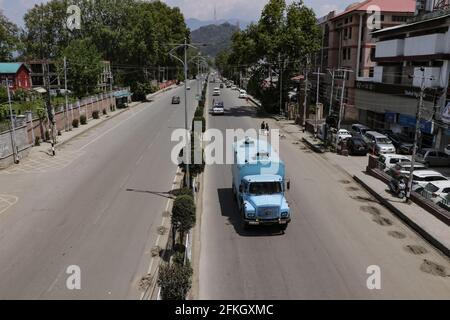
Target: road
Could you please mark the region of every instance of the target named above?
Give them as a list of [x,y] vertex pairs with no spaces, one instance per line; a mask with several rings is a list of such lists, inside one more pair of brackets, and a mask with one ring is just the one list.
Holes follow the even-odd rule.
[[[13,195],[18,202],[0,215],[0,299],[139,299],[141,295],[138,286],[140,279],[147,274],[151,258],[151,250],[157,239],[157,228],[161,225],[168,198],[152,193],[170,191],[177,167],[169,160],[173,144],[170,140],[172,131],[177,128],[184,128],[184,89],[180,87],[158,96],[155,101],[139,105],[106,122],[69,142],[58,152],[57,157],[72,156],[71,160],[62,167],[50,167],[44,172],[34,172],[30,170],[21,174],[7,175],[0,174],[0,194]],[[81,290],[67,290],[67,266],[78,265],[81,271]],[[193,117],[195,102],[196,84],[192,81],[188,97],[189,117]],[[171,97],[176,94],[181,97],[181,105],[171,105]],[[132,193],[126,189],[137,190]]]
[[[424,258],[450,270],[449,261],[384,208],[377,203],[338,167],[330,164],[323,156],[313,153],[288,137],[281,140],[280,153],[287,166],[287,175],[292,184],[287,196],[293,213],[293,220],[284,235],[273,228],[260,228],[248,231],[241,230],[238,212],[231,192],[231,170],[229,165],[219,165],[207,166],[205,170],[199,270],[199,299],[434,299],[450,299],[450,277],[441,277],[421,271]],[[228,109],[225,116],[209,116],[208,127],[222,130],[240,128],[258,128],[263,119],[257,118],[253,107],[247,105],[245,100],[238,100],[238,91],[223,88],[221,98]],[[369,266],[379,266],[381,273],[381,290],[368,290],[367,283]],[[407,246],[416,250],[426,250],[426,254],[413,254]]]

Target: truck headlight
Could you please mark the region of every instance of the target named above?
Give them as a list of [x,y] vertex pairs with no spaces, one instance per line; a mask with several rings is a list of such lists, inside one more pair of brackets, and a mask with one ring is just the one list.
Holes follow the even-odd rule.
[[254,211],[246,211],[246,216],[250,218],[254,218],[256,214],[255,213]]
[[281,215],[281,217],[285,218],[289,216],[289,212],[282,212]]

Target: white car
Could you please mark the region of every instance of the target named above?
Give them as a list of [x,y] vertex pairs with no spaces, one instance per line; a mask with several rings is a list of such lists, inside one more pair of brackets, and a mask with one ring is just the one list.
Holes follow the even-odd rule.
[[224,108],[223,104],[216,104],[212,109],[212,114],[215,115],[224,115]]
[[416,192],[423,193],[421,194],[425,196],[437,204],[447,197],[450,192],[450,181],[434,181],[436,182],[431,182],[426,185],[423,189],[421,188],[416,188]]
[[213,96],[220,96],[220,90],[217,86],[215,89],[214,87]]
[[247,94],[245,90],[240,90],[239,94],[239,98],[242,99],[243,99],[247,98]]
[[415,171],[413,174],[413,183],[418,186],[423,187],[425,187],[428,183],[432,182],[441,181],[446,181],[450,180],[438,172],[433,170],[421,170],[419,171]]
[[344,129],[340,129],[337,133],[338,139],[338,141],[341,141],[345,139],[353,137],[352,136],[352,135],[348,130]]
[[386,169],[390,169],[394,167],[396,164],[409,163],[411,162],[411,157],[406,156],[402,155],[392,154],[384,154],[379,157],[379,160]]
[[231,88],[231,90],[237,90],[237,86],[236,85],[232,85]]

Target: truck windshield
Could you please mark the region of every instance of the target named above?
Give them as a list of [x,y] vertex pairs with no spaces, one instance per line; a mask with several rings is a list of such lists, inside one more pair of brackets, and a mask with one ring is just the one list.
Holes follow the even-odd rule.
[[249,187],[249,192],[250,194],[261,195],[274,194],[281,193],[282,191],[282,187],[280,182],[254,182],[256,183],[251,183]]

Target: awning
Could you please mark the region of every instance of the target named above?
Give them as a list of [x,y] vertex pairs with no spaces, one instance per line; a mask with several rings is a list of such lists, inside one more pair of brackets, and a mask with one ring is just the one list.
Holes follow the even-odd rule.
[[42,94],[47,93],[46,89],[45,89],[42,87],[39,87],[32,89],[37,92]]

